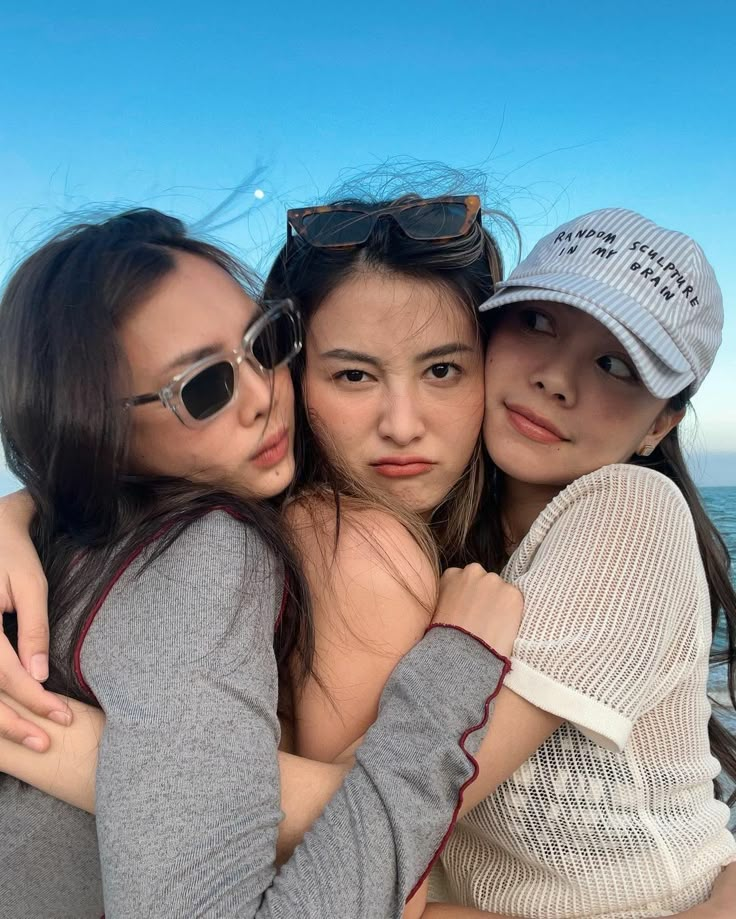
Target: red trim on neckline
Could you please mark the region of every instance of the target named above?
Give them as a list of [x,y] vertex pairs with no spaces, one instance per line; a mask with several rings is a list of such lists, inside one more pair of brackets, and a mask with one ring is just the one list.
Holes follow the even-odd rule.
[[[151,538],[135,548],[116,571],[89,613],[83,625],[74,648],[73,659],[73,669],[80,686],[97,703],[96,697],[84,678],[81,667],[81,654],[84,641],[98,613],[114,587],[125,572],[147,547],[163,536],[178,521],[172,521],[153,534]],[[233,509],[224,505],[212,507],[192,520],[200,519],[215,511],[223,511],[228,514],[234,519],[243,521],[243,517]],[[280,609],[274,627],[274,633],[279,625],[288,600],[288,592],[285,577]]]
[[460,748],[473,767],[473,773],[463,784],[459,790],[457,802],[449,825],[440,843],[425,870],[407,897],[407,904],[424,882],[444,849],[457,822],[460,809],[462,805],[466,788],[477,778],[479,767],[477,761],[466,749],[465,744],[469,736],[484,727],[488,720],[490,704],[499,692],[502,687],[506,676],[511,669],[511,661],[505,656],[500,654],[483,640],[473,633],[459,626],[448,623],[432,623],[426,630],[425,635],[433,629],[438,628],[453,629],[467,635],[478,642],[502,663],[502,672],[492,693],[485,699],[482,718],[478,723],[466,729],[458,741]]

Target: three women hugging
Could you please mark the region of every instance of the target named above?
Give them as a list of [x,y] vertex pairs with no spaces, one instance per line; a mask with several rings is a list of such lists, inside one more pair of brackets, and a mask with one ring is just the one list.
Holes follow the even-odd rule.
[[736,845],[713,784],[721,769],[736,775],[736,740],[711,714],[706,685],[713,628],[725,619],[730,693],[734,695],[736,603],[725,545],[707,516],[682,458],[677,428],[719,349],[724,307],[714,272],[696,242],[626,209],[605,209],[576,218],[545,237],[504,281],[500,253],[475,196],[408,196],[389,201],[348,200],[288,212],[288,238],[261,290],[240,262],[166,215],[146,208],[67,229],[26,258],[7,283],[0,310],[0,421],[7,462],[26,490],[0,502],[0,605],[10,612],[0,647],[0,821],[0,900],[6,917],[190,916],[391,917],[724,917],[732,914]]

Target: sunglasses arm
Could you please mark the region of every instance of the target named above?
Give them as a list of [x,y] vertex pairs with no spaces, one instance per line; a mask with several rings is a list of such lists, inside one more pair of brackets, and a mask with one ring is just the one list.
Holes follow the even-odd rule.
[[161,395],[158,393],[147,393],[149,394],[144,394],[127,398],[123,400],[124,407],[132,407],[161,401]]

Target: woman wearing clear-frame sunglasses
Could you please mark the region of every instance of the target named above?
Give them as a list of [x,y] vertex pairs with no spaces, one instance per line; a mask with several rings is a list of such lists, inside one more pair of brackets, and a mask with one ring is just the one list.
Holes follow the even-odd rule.
[[[390,210],[389,208],[389,213],[385,215],[388,219],[389,220],[393,219],[391,217]],[[291,292],[294,289],[291,287],[286,288]],[[303,296],[299,298],[301,299],[299,300],[303,300]],[[314,276],[312,273],[311,277],[314,278]],[[692,916],[696,915],[695,911]],[[303,524],[304,522],[302,519],[301,523]],[[366,704],[366,708],[370,707]],[[387,209],[383,209],[384,211]],[[375,560],[378,561],[378,559]]]
[[[0,313],[2,439],[11,467],[27,486],[38,510],[32,528],[50,580],[52,645],[49,686],[103,706],[107,715],[97,774],[97,821],[6,776],[0,782],[1,835],[14,843],[0,852],[0,887],[3,916],[99,916],[104,904],[106,915],[398,916],[409,890],[439,847],[463,785],[472,779],[472,762],[464,751],[464,736],[481,728],[504,667],[489,643],[509,647],[518,622],[518,601],[500,584],[508,609],[492,629],[460,611],[432,632],[397,674],[385,697],[385,715],[352,770],[282,758],[285,800],[300,803],[301,834],[318,813],[305,797],[309,789],[336,796],[308,839],[275,877],[274,856],[280,814],[276,711],[279,670],[297,680],[311,671],[309,605],[300,570],[271,500],[293,478],[293,392],[287,364],[300,347],[297,314],[285,303],[263,313],[246,291],[247,276],[236,261],[217,248],[189,238],[178,220],[145,209],[68,230],[31,255],[10,278]],[[56,745],[84,772],[90,747],[74,748],[74,726],[54,735]],[[31,723],[19,717],[12,726],[23,733],[31,770],[44,762]],[[55,773],[54,792],[76,803],[82,790],[72,774]],[[62,726],[70,721],[70,705],[47,691],[41,704]],[[397,724],[403,724],[408,747],[398,751],[389,740]],[[370,826],[378,845],[366,854],[360,826]],[[481,687],[465,685],[468,666],[475,667]],[[453,686],[451,712],[436,686]],[[173,373],[181,387],[158,397]],[[78,727],[88,716],[85,707],[76,707]],[[424,841],[417,849],[412,840],[421,826]],[[238,369],[239,388],[224,368]],[[127,393],[147,393],[133,406]],[[406,691],[413,682],[427,687],[418,693]],[[346,868],[356,880],[343,883]]]

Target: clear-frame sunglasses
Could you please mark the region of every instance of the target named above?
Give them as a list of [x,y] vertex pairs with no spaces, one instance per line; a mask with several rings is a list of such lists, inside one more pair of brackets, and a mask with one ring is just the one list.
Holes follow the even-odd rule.
[[301,350],[303,341],[301,318],[293,302],[287,299],[262,302],[263,314],[254,320],[245,332],[239,348],[217,353],[196,362],[174,377],[158,391],[129,397],[124,400],[124,405],[129,408],[159,401],[187,427],[197,427],[213,419],[237,397],[240,365],[246,360],[258,373],[269,373],[290,362]]

